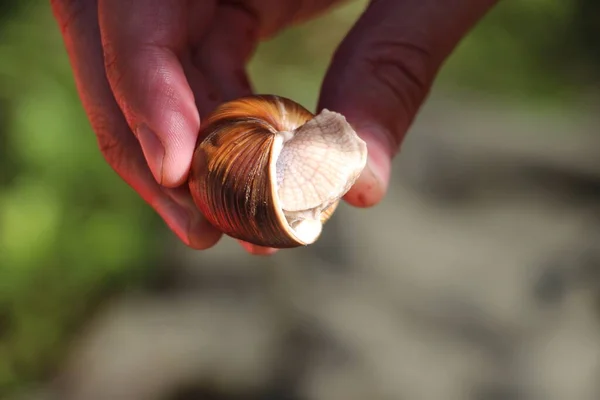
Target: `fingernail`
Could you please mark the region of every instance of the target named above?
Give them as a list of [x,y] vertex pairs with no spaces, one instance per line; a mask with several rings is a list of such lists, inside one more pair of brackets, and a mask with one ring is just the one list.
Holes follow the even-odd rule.
[[391,171],[391,159],[389,153],[389,149],[378,140],[376,136],[372,134],[372,136],[366,138],[368,149],[368,157],[366,169],[370,172],[379,185],[384,190],[388,189],[387,188]]
[[163,199],[154,206],[167,225],[176,235],[179,239],[187,245],[189,245],[189,214],[175,202],[169,199]]
[[140,124],[137,128],[135,132],[143,151],[143,153],[150,169],[156,181],[160,184],[162,184],[163,178],[163,166],[165,154],[165,149],[157,135],[149,128],[144,124]]
[[390,174],[391,162],[389,151],[378,135],[374,134],[375,129],[364,129],[359,130],[363,139],[367,143],[368,153],[367,163],[359,178],[352,188],[343,198],[354,206],[363,207],[371,207],[379,203],[383,198],[387,191]]
[[188,218],[189,224],[187,233],[190,247],[199,250],[204,250],[212,247],[220,240],[222,233],[209,223],[200,213],[194,212],[192,216]]
[[389,175],[384,166],[380,165],[376,160],[376,159],[369,156],[365,169],[366,173],[371,175],[371,179],[373,179],[382,190],[385,190],[387,186],[387,178],[385,177]]
[[244,249],[248,252],[254,255],[267,256],[275,254],[278,250],[273,248],[259,246],[254,244],[243,241],[239,241],[239,242]]

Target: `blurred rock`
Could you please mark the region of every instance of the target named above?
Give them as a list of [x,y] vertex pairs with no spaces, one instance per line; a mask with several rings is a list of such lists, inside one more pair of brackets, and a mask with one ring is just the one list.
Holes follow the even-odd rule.
[[600,253],[599,217],[600,179],[600,139],[591,128],[595,122],[576,115],[537,115],[478,100],[451,101],[440,95],[432,99],[410,134],[396,164],[395,180],[385,201],[374,209],[358,211],[342,205],[320,241],[312,247],[281,252],[270,258],[248,257],[233,240],[225,239],[214,249],[203,252],[189,251],[176,244],[169,248],[169,278],[152,292],[115,299],[83,333],[54,386],[62,400],[167,400],[174,399],[422,400],[594,400],[600,398],[596,377],[600,371],[600,328],[598,324]]

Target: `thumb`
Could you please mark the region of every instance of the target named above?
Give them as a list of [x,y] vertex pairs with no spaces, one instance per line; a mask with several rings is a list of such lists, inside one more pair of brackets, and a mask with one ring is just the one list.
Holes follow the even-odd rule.
[[319,109],[326,108],[342,113],[357,132],[367,143],[369,154],[368,164],[361,176],[345,198],[352,205],[366,207],[374,205],[382,199],[388,188],[392,160],[399,148],[405,134],[426,97],[441,65],[467,32],[481,19],[498,0],[373,0],[337,50],[322,86]]

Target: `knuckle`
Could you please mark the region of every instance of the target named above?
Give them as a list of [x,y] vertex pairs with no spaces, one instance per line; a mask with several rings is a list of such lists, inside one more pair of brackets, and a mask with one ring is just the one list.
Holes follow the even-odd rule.
[[297,23],[302,22],[316,16],[344,0],[312,0],[284,1],[274,0],[270,1],[258,0],[223,0],[221,2],[243,8],[251,14],[255,16],[258,21],[260,21],[262,36],[269,37],[279,32],[291,23]]
[[50,0],[50,4],[52,9],[59,24],[60,30],[63,35],[66,34],[71,27],[74,21],[79,20],[82,15],[90,8],[90,1],[84,0]]
[[431,58],[426,48],[410,42],[396,41],[392,43],[386,42],[375,46],[371,46],[369,54],[364,60],[364,67],[369,75],[375,89],[382,94],[390,107],[397,109],[396,118],[387,122],[390,128],[388,134],[389,147],[395,150],[399,148],[403,134],[410,126],[426,96],[428,95],[433,78],[429,67]]
[[351,37],[342,44],[334,56],[334,64],[346,66],[348,70],[360,71],[365,77],[374,90],[385,95],[386,99],[396,102],[408,113],[414,113],[428,93],[433,80],[434,72],[432,68],[434,61],[428,47],[420,44],[415,40],[400,38],[390,39],[382,35],[382,37]]
[[88,111],[88,118],[93,130],[96,134],[98,146],[106,161],[119,173],[120,168],[120,163],[122,162],[123,150],[120,141],[114,133],[113,125],[104,113],[95,111]]
[[121,68],[119,68],[117,53],[118,54],[111,41],[103,40],[103,46],[104,60],[106,73],[111,85],[120,86],[122,81],[122,77]]
[[322,13],[343,2],[345,0],[304,0],[298,4],[289,17],[289,21],[297,22],[301,22],[310,18],[312,18]]
[[126,84],[131,84],[132,80],[138,77],[126,76],[125,75],[130,69],[125,65],[123,65],[122,59],[110,41],[104,41],[103,51],[105,71],[107,79],[116,101],[127,120],[131,122],[134,114],[129,103],[125,101],[127,90]]
[[373,78],[379,82],[383,89],[388,90],[405,108],[411,114],[415,112],[429,91],[432,79],[432,75],[429,67],[431,58],[429,53],[425,47],[406,41],[395,41],[382,43],[372,47],[366,58],[367,67]]
[[[353,92],[362,91],[362,95],[367,96],[375,102],[366,106],[386,129],[388,144],[390,149],[398,149],[402,138],[417,114],[418,110],[429,92],[435,73],[435,61],[429,48],[421,38],[394,36],[380,30],[377,35],[365,36],[352,33],[340,47],[334,56],[333,63],[342,67],[340,80],[346,85],[351,84]],[[356,76],[361,76],[365,79],[359,83],[355,83]]]

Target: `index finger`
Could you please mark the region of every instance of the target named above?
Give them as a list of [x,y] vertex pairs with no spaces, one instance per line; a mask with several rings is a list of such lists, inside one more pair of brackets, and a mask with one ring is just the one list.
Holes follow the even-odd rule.
[[66,48],[73,70],[78,92],[103,154],[114,170],[149,204],[156,210],[175,234],[188,246],[198,249],[203,249],[213,246],[219,239],[222,234],[209,224],[194,206],[189,194],[180,188],[176,189],[161,188],[151,175],[139,147],[115,101],[105,75],[102,49],[98,24],[97,0],[56,0],[51,3],[53,11],[61,29]]
[[[104,49],[106,72],[115,97],[131,128],[139,141],[148,164],[157,182],[164,186],[173,187],[181,185],[187,177],[200,124],[200,118],[193,93],[183,68],[181,60],[188,48],[188,42],[191,18],[188,0],[99,0],[99,16],[102,41]],[[207,25],[215,8],[215,1],[204,0],[194,7],[196,13],[202,14],[202,21]],[[194,31],[205,31],[208,27],[195,23]],[[204,82],[203,92],[210,92],[208,84]]]

